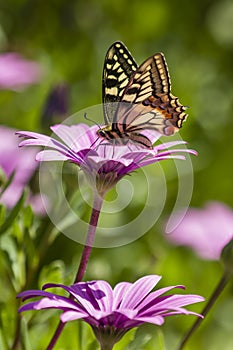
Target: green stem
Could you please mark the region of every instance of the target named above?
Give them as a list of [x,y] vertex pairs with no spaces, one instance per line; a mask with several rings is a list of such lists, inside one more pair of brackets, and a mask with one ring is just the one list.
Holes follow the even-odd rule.
[[[204,308],[201,313],[204,317],[208,314],[209,311],[216,301],[227,284],[230,278],[229,274],[225,273],[224,273],[218,284],[212,294],[208,302]],[[203,319],[199,317],[198,317],[189,330],[181,342],[177,350],[182,350],[189,339],[193,333],[194,333],[201,323]]]
[[[34,263],[29,266],[29,270],[27,272],[27,278],[24,284],[19,292],[24,290],[29,289],[32,282],[36,275],[37,275],[41,265],[43,265],[42,261],[44,256],[46,256],[46,253],[49,247],[49,244],[47,244],[49,240],[50,235],[49,234],[49,229],[48,220],[41,225],[40,230],[41,234],[43,231],[43,237],[44,237],[41,241],[38,248],[38,260]],[[21,333],[21,323],[22,319],[20,314],[18,314],[17,319],[17,321],[15,330],[15,334],[12,346],[11,345],[11,350],[16,350],[18,349],[20,345]],[[41,236],[39,232],[37,236]]]
[[22,317],[18,316],[16,325],[15,334],[14,340],[12,346],[11,345],[11,350],[17,350],[19,346],[20,339],[21,323],[21,318]]
[[[85,244],[82,255],[77,273],[75,278],[74,283],[78,283],[79,282],[83,279],[90,256],[94,241],[95,237],[96,230],[99,217],[101,208],[103,203],[103,199],[97,194],[96,194],[93,201],[93,206],[89,225]],[[46,350],[52,350],[57,341],[65,326],[65,324],[60,321],[52,338]],[[105,349],[102,350],[111,350],[111,348]],[[72,298],[71,295],[70,298]]]

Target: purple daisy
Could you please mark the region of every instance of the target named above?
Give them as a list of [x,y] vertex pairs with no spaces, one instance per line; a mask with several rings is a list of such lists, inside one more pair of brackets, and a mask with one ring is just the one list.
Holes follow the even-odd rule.
[[[208,260],[219,260],[222,251],[226,244],[230,242],[233,238],[233,212],[231,208],[224,204],[216,201],[207,203],[204,208],[190,208],[180,224],[170,234],[165,236],[174,244],[179,245],[189,246],[202,258]],[[177,217],[179,217],[179,213],[177,213]],[[174,220],[176,220],[175,216]]]
[[[47,148],[37,153],[36,160],[41,161],[70,161],[78,165],[84,171],[93,187],[102,197],[110,189],[124,176],[144,166],[158,162],[167,159],[180,159],[184,160],[185,156],[179,153],[186,153],[197,154],[194,150],[182,149],[169,149],[178,145],[187,144],[183,141],[175,141],[164,143],[154,146],[152,150],[143,148],[138,149],[138,146],[132,143],[119,146],[104,142],[97,135],[98,126],[94,126],[90,127],[85,124],[79,124],[71,126],[60,124],[51,127],[51,129],[58,139],[33,132],[22,131],[16,133],[20,136],[26,138],[18,146],[44,146]],[[158,134],[153,136],[147,135],[153,144],[159,138]]]
[[39,64],[32,61],[26,60],[16,53],[5,53],[0,55],[0,89],[19,90],[27,86],[37,82],[41,79],[42,74],[42,70]]
[[[16,130],[4,126],[0,126],[0,167],[3,171],[7,180],[14,171],[15,173],[12,182],[0,197],[0,203],[2,203],[8,208],[13,208],[16,204],[22,194],[25,187],[29,182],[31,178],[38,166],[38,163],[34,160],[36,153],[36,149],[19,149],[18,146],[17,139],[15,138],[15,134]],[[40,194],[36,194],[34,195],[30,194],[29,202],[32,206],[34,210],[37,214],[44,215],[45,213]]]
[[[160,280],[162,276],[154,275],[149,275],[139,279],[135,283],[123,282],[119,283],[113,288],[104,280],[85,282],[81,282],[74,284],[69,287],[64,285],[51,283],[44,285],[42,290],[30,290],[22,292],[17,296],[24,301],[36,297],[41,297],[40,300],[30,302],[20,307],[19,312],[31,310],[50,309],[59,309],[63,311],[60,317],[63,324],[73,320],[81,319],[89,324],[92,328],[96,337],[101,345],[101,349],[112,349],[113,345],[128,331],[145,323],[149,323],[161,326],[164,322],[164,317],[180,314],[202,316],[194,312],[186,310],[184,306],[203,301],[205,299],[199,295],[185,294],[164,294],[175,288],[185,289],[182,285],[171,286],[152,291]],[[63,289],[69,293],[71,297],[67,297],[52,293],[43,290],[58,287]]]

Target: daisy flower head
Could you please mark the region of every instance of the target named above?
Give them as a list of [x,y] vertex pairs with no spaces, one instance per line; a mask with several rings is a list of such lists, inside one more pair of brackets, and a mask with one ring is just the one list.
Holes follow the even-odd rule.
[[9,52],[0,54],[0,89],[3,89],[16,91],[21,90],[29,85],[36,83],[41,80],[43,72],[41,67],[38,63],[31,61],[27,60],[19,55],[18,53],[7,53]]
[[[233,238],[233,210],[225,204],[217,201],[207,202],[203,208],[190,208],[178,226],[166,236],[169,241],[176,245],[181,245],[191,247],[200,258],[208,260],[219,260],[223,249]],[[176,216],[180,216],[178,212]]]
[[[15,138],[15,134],[16,130],[5,126],[0,126],[0,167],[5,176],[4,175],[5,179],[9,179],[12,174],[14,174],[12,181],[8,187],[4,191],[0,196],[0,203],[5,205],[7,208],[12,209],[16,204],[20,198],[26,186],[29,185],[30,180],[38,167],[38,164],[35,160],[36,153],[36,149],[19,149],[17,139]],[[44,215],[45,213],[41,197],[39,193],[35,194],[30,193],[29,199],[28,200],[30,205],[32,205],[34,212],[40,215]],[[0,185],[0,191],[2,186]]]
[[[156,144],[150,148],[144,147],[127,139],[120,143],[98,137],[99,125],[89,126],[83,123],[74,123],[75,117],[66,119],[66,124],[58,124],[51,127],[53,135],[49,136],[27,131],[21,131],[17,133],[24,140],[20,142],[20,146],[39,146],[46,147],[37,153],[36,160],[47,165],[40,171],[42,175],[40,184],[42,192],[54,199],[56,207],[60,202],[65,208],[56,213],[52,221],[57,225],[58,218],[64,217],[64,213],[69,211],[69,203],[64,196],[61,177],[59,179],[59,185],[56,189],[58,182],[51,177],[56,173],[54,169],[50,171],[51,179],[46,181],[43,177],[44,173],[48,174],[45,169],[53,163],[59,168],[58,164],[73,163],[73,169],[78,175],[79,190],[82,179],[85,178],[94,195],[104,199],[109,190],[115,187],[124,178],[119,191],[118,197],[109,210],[115,214],[117,210],[123,210],[132,196],[130,177],[125,177],[140,169],[144,169],[147,165],[170,159],[174,160],[177,170],[179,161],[187,159],[190,166],[189,154],[196,154],[195,151],[187,149],[183,140],[170,141]],[[163,172],[161,177],[148,174],[143,170],[147,181],[146,186],[146,203],[142,212],[135,220],[131,220],[132,226],[126,225],[115,227],[103,227],[102,233],[103,241],[96,243],[98,247],[115,246],[129,243],[144,234],[156,221],[162,211],[166,196],[166,183]],[[160,138],[161,134],[144,131],[144,135],[153,144]],[[70,237],[77,237],[77,230],[71,228],[69,232],[64,233]],[[184,194],[189,202],[190,196],[186,190]],[[134,237],[125,237],[130,236],[129,232],[134,232]],[[110,237],[107,244],[105,239],[106,236]],[[140,190],[145,190],[140,182]],[[72,213],[74,221],[77,213]],[[137,193],[138,187],[132,189]],[[97,108],[97,116],[101,113]],[[188,187],[192,192],[192,184]],[[51,219],[51,211],[47,209]],[[142,225],[141,217],[145,218]],[[81,238],[75,238],[79,243]],[[155,198],[159,198],[156,204]],[[54,204],[50,205],[54,210]],[[190,173],[192,178],[192,167]],[[87,199],[84,193],[83,198]],[[83,227],[80,232],[86,229]],[[179,189],[183,190],[181,185]]]
[[[52,309],[57,309],[61,310],[60,320],[64,323],[75,320],[82,320],[91,326],[97,339],[101,345],[101,349],[112,349],[115,343],[119,341],[126,332],[145,323],[150,323],[160,327],[164,322],[166,317],[179,314],[201,316],[201,315],[186,309],[185,306],[205,300],[200,295],[188,294],[166,294],[170,291],[176,288],[184,290],[184,286],[180,285],[166,287],[152,291],[160,280],[162,276],[154,275],[149,275],[141,278],[134,283],[124,282],[118,283],[113,289],[106,281],[100,280],[96,280],[88,282],[81,282],[68,286],[50,283],[43,286],[43,290],[29,290],[21,293],[17,296],[24,301],[39,297],[39,300],[32,301],[20,307],[19,312],[31,310]],[[68,292],[72,298],[49,292],[44,290],[54,287],[61,288]]]
[[[173,149],[178,145],[183,145],[187,142],[181,141],[172,141],[160,144],[155,146],[151,149],[145,148],[141,148],[136,144],[115,145],[114,143],[109,143],[98,137],[98,126],[89,126],[81,123],[72,125],[59,124],[51,127],[52,131],[57,138],[47,136],[33,132],[21,131],[16,133],[25,139],[20,142],[19,146],[43,146],[47,148],[38,153],[36,157],[36,161],[68,161],[77,165],[82,169],[93,184],[93,179],[95,184],[94,188],[100,195],[104,196],[108,190],[112,188],[124,176],[131,173],[140,168],[166,159],[185,159],[185,153],[197,154],[196,152],[185,148],[181,149]],[[153,136],[149,132],[151,144],[159,138],[157,133]]]

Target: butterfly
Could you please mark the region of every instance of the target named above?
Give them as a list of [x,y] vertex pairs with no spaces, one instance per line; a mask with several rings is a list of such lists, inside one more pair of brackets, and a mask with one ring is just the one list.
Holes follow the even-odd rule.
[[152,150],[152,143],[149,138],[142,133],[144,130],[152,130],[168,136],[172,135],[181,128],[183,122],[188,115],[184,112],[187,107],[183,106],[176,97],[171,94],[171,88],[170,77],[164,55],[161,53],[157,53],[145,60],[139,67],[130,53],[122,42],[116,41],[109,49],[105,58],[103,73],[103,102],[105,126],[97,130],[97,136],[116,144],[126,144],[130,141]]

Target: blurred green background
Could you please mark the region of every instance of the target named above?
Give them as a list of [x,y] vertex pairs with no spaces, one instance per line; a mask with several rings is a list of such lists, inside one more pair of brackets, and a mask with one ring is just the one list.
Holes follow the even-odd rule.
[[[171,76],[173,94],[177,96],[183,104],[189,106],[189,116],[180,133],[182,138],[188,142],[188,146],[198,151],[199,157],[192,157],[195,181],[191,206],[202,206],[207,200],[218,200],[232,206],[233,196],[233,164],[232,160],[233,140],[232,134],[233,126],[233,2],[229,0],[214,1],[210,0],[185,1],[171,0],[119,1],[97,0],[76,1],[54,0],[47,1],[7,0],[0,3],[0,52],[20,52],[25,58],[40,62],[44,71],[43,81],[20,92],[0,90],[1,124],[19,129],[41,132],[41,116],[47,96],[56,83],[66,83],[69,87],[69,115],[89,106],[101,103],[101,81],[104,58],[109,46],[116,40],[123,41],[139,64],[156,52],[164,52]],[[217,262],[200,261],[189,249],[170,246],[163,236],[163,223],[174,203],[177,189],[177,177],[169,174],[174,169],[167,162],[164,168],[168,175],[166,206],[160,219],[148,233],[134,243],[118,248],[93,250],[85,279],[107,279],[112,285],[122,280],[133,281],[144,274],[157,273],[163,275],[162,285],[185,284],[188,292],[209,296],[221,276],[221,268]],[[42,283],[54,280],[70,284],[75,273],[82,247],[61,234],[56,236],[40,263],[36,274],[32,279],[30,288],[40,288]],[[229,350],[233,346],[232,323],[232,286],[228,286],[215,309],[189,343],[187,349]],[[2,349],[11,349],[15,330],[16,308],[14,297],[24,283],[17,282],[13,287],[5,256],[2,252],[1,256],[3,281],[1,297],[3,334],[0,338]],[[23,333],[26,338],[19,348],[30,349],[30,341],[33,349],[44,349],[56,325],[56,316],[52,317],[37,314],[30,322],[31,332],[27,333],[25,324]],[[182,316],[166,320],[164,328],[164,348],[173,350],[195,318]],[[75,322],[67,326],[55,349],[92,349],[97,345],[77,345],[80,326]],[[139,333],[140,345],[128,345],[128,349],[160,349],[161,335],[156,327],[146,326]],[[54,228],[47,219],[32,218],[34,234],[40,226],[40,232],[49,232]],[[12,229],[13,235],[23,235],[22,220],[27,213],[23,212],[17,218]],[[7,254],[10,263],[27,270],[23,264]],[[140,210],[144,203],[138,202],[125,211]],[[127,349],[124,341],[115,349]],[[89,329],[85,329],[85,337],[89,339]],[[200,311],[202,306],[198,305],[192,309]],[[43,339],[37,339],[43,330]],[[4,343],[3,337],[7,337],[7,347]],[[133,338],[130,332],[128,343]]]

